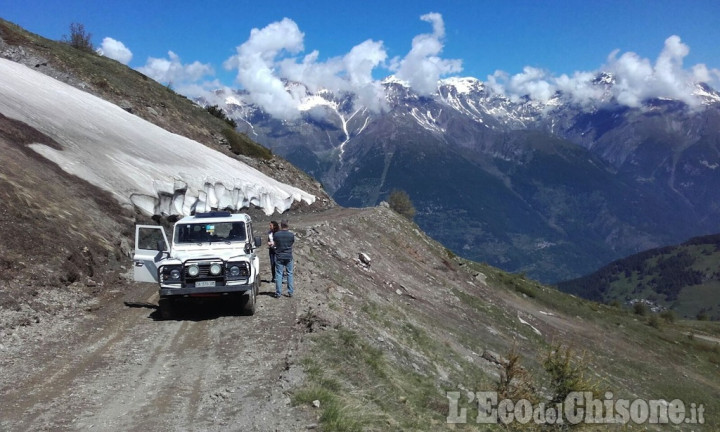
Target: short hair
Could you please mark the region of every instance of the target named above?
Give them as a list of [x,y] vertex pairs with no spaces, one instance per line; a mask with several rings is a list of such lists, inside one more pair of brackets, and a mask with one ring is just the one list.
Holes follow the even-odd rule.
[[281,228],[287,228],[289,227],[289,223],[287,219],[282,219],[280,223]]

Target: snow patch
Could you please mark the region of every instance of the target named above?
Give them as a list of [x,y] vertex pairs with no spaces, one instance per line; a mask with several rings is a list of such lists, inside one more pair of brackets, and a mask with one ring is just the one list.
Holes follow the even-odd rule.
[[700,163],[702,165],[712,170],[713,170],[717,169],[720,165],[717,163],[710,164],[709,162],[705,160],[701,160]]
[[242,107],[244,104],[237,98],[233,95],[230,95],[225,98],[225,104],[228,105],[234,105]]
[[239,161],[182,136],[174,134],[129,113],[115,105],[12,61],[0,59],[0,113],[25,123],[57,141],[63,150],[56,150],[42,143],[31,144],[31,148],[69,172],[113,194],[122,204],[136,207],[147,214],[189,214],[194,211],[221,209],[237,210],[252,205],[260,207],[267,214],[286,211],[294,201],[314,202],[315,196],[295,187],[280,182]]
[[312,95],[303,98],[300,103],[299,107],[298,107],[300,111],[308,111],[315,107],[322,106],[326,106],[336,111],[337,111],[337,104],[328,100],[324,98],[319,95]]

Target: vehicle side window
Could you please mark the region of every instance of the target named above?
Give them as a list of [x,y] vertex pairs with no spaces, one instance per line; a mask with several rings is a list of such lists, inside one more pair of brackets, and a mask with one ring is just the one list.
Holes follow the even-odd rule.
[[226,239],[233,241],[245,241],[245,224],[242,222],[235,222],[231,224],[226,224],[231,227]]
[[140,229],[138,232],[137,244],[137,248],[143,250],[156,250],[158,246],[158,242],[161,242],[164,246],[164,238],[160,229],[156,229]]

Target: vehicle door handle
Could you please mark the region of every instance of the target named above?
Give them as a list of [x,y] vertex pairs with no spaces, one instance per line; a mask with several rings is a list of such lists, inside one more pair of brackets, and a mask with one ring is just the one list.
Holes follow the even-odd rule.
[[144,265],[145,264],[141,261],[135,261],[134,263],[135,267],[143,267]]

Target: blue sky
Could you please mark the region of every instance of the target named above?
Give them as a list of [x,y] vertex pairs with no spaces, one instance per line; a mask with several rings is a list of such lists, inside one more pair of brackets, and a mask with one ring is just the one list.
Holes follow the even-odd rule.
[[[527,82],[527,75],[542,76],[545,80],[582,71],[596,71],[608,63],[608,56],[615,51],[615,58],[633,56],[632,68],[643,62],[654,68],[669,39],[673,35],[673,67],[691,71],[697,65],[704,65],[701,76],[709,76],[713,84],[720,82],[720,0],[652,1],[484,0],[428,1],[326,1],[273,0],[259,1],[153,1],[7,0],[0,10],[0,16],[44,37],[58,39],[69,33],[69,23],[82,23],[93,36],[93,44],[101,47],[105,38],[110,38],[115,45],[106,47],[106,53],[159,80],[186,80],[180,86],[195,82],[207,88],[213,85],[249,87],[253,84],[238,78],[242,58],[231,59],[245,43],[245,52],[274,57],[266,62],[266,71],[250,68],[253,73],[277,73],[283,60],[291,59],[296,73],[299,65],[313,63],[315,76],[327,73],[332,65],[336,74],[350,77],[349,62],[362,69],[353,76],[356,81],[365,81],[369,68],[372,79],[380,79],[403,69],[407,80],[419,79],[423,68],[434,62],[437,69],[428,74],[429,78],[451,76],[472,76],[485,81],[498,70],[507,73],[501,80],[506,87],[515,75],[521,76],[516,82]],[[251,31],[268,29],[277,23],[275,37],[300,39],[278,47],[276,42],[261,47],[262,40],[249,45]],[[167,78],[158,70],[173,64],[177,67],[172,78]],[[356,63],[362,54],[372,59],[370,65]],[[268,55],[268,46],[274,46],[277,52]],[[346,57],[357,46],[354,59]],[[334,64],[344,57],[345,67]],[[516,91],[528,91],[526,86],[517,86]],[[119,43],[122,52],[114,55]],[[418,88],[428,84],[418,81]],[[411,53],[416,48],[415,60]]]

